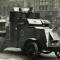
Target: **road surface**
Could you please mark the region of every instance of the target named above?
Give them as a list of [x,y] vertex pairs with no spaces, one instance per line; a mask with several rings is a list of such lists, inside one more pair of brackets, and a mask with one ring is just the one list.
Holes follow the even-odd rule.
[[[42,54],[34,59],[34,58],[29,57],[24,55],[22,55],[19,53],[19,49],[13,48],[15,49],[12,48],[8,49],[10,48],[6,49],[5,49],[3,53],[0,53],[0,60],[60,60],[60,58],[57,58],[54,53],[55,52],[53,52],[49,54]],[[15,52],[15,50],[16,50],[16,51]]]

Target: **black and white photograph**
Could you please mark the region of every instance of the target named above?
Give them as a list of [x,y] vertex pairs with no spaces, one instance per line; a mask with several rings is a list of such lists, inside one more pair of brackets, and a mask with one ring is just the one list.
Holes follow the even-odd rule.
[[0,0],[0,60],[60,60],[60,0]]

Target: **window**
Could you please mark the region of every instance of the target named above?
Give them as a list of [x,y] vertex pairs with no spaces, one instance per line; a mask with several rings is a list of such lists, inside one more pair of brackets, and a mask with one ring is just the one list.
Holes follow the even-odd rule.
[[5,23],[1,23],[0,21],[0,31],[4,31],[5,29]]
[[42,10],[47,10],[48,8],[48,0],[40,0],[40,4],[39,9]]

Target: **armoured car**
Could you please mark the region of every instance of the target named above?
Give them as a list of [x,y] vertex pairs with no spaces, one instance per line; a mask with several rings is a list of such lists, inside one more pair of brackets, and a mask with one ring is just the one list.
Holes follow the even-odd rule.
[[60,42],[60,37],[56,31],[53,30],[57,27],[53,28],[50,28],[49,25],[52,24],[48,21],[50,20],[41,19],[43,18],[38,18],[37,14],[38,15],[41,16],[37,13],[34,13],[30,14],[34,17],[32,19],[31,15],[30,18],[25,16],[27,16],[27,13],[23,12],[12,11],[14,12],[10,12],[10,21],[9,28],[9,32],[8,36],[9,34],[9,39],[6,39],[3,45],[5,46],[2,46],[2,49],[8,47],[14,47],[21,48],[22,51],[27,55],[35,56],[41,53],[47,54],[53,52],[51,51],[55,52],[56,56],[59,57],[60,53],[60,45],[59,40]]

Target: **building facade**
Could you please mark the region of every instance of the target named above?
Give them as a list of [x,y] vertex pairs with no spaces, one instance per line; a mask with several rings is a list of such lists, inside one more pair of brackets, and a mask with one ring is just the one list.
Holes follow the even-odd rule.
[[41,16],[44,17],[46,17],[44,16],[48,14],[52,15],[56,15],[56,12],[59,11],[60,11],[60,6],[59,2],[60,4],[60,0],[0,0],[0,15],[4,16],[9,15],[9,13],[13,8],[14,7],[18,6],[19,7],[33,7],[33,11],[40,12]]

